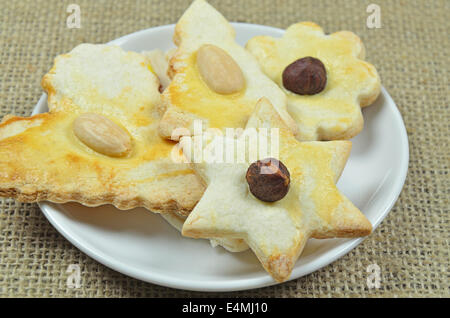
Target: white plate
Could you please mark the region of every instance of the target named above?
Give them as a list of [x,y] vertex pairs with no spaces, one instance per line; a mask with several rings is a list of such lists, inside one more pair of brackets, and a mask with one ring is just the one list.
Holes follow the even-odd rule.
[[[182,289],[205,291],[233,291],[268,286],[276,283],[263,269],[251,251],[239,253],[230,253],[221,248],[212,248],[207,240],[195,240],[182,237],[179,232],[166,223],[163,218],[144,209],[135,209],[131,211],[120,211],[111,206],[88,208],[75,203],[63,204],[55,204],[44,202],[39,204],[44,214],[57,230],[80,250],[101,263],[115,270],[138,279],[157,284]],[[363,132],[353,139],[353,148],[347,165],[338,184],[339,189],[368,217],[375,229],[389,212],[401,191],[407,173],[409,152],[407,135],[400,113],[389,95],[383,87],[381,95],[373,105],[364,109],[365,126]],[[293,271],[290,279],[295,279],[312,272],[332,262],[347,253],[361,242],[363,238],[345,239],[310,240],[304,250]],[[139,52],[158,48],[165,50],[173,47],[172,40],[174,25],[168,25],[144,30],[120,38],[111,42],[126,49]],[[265,26],[238,23],[234,23],[238,42],[243,45],[253,36],[261,35],[282,36],[283,30]],[[44,94],[34,109],[33,114],[47,111],[46,95]]]

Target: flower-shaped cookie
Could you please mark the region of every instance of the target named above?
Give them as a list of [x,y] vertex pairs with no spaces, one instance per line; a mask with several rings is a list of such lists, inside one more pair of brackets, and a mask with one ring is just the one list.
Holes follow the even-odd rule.
[[[348,139],[358,134],[363,129],[363,120],[361,108],[369,105],[376,99],[380,92],[380,79],[374,66],[364,61],[365,53],[364,47],[358,36],[351,32],[341,31],[326,36],[320,26],[310,22],[303,22],[292,25],[288,28],[282,38],[277,39],[267,36],[258,36],[253,38],[248,42],[246,47],[258,60],[264,72],[284,90],[288,97],[288,110],[298,125],[298,140],[329,140]],[[283,83],[283,72],[287,66],[297,60],[306,57],[312,57],[320,60],[326,68],[326,85],[322,91],[313,95],[301,95],[286,89]]]
[[[335,185],[346,163],[351,147],[351,141],[309,142],[299,142],[285,125],[270,103],[265,99],[261,99],[244,132],[236,139],[219,136],[214,136],[204,140],[202,156],[196,156],[194,150],[199,148],[195,141],[195,137],[182,137],[181,143],[186,156],[194,160],[193,165],[195,170],[206,182],[207,188],[201,199],[184,223],[182,231],[183,235],[196,238],[224,238],[243,239],[254,252],[266,270],[278,281],[284,281],[289,277],[295,263],[301,253],[308,238],[355,237],[367,235],[371,232],[371,224],[361,212],[337,189]],[[275,202],[264,202],[256,198],[250,191],[246,179],[247,170],[252,162],[251,148],[264,141],[264,134],[255,142],[246,141],[251,129],[257,127],[269,129],[279,127],[279,139],[269,139],[271,144],[266,148],[272,157],[278,152],[277,158],[286,166],[290,174],[290,189],[283,198]],[[278,142],[279,150],[272,146]],[[259,149],[257,159],[261,159]]]

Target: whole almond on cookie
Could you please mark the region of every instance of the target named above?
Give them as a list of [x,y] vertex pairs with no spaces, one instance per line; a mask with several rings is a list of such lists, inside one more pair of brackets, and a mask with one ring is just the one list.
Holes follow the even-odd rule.
[[102,154],[113,157],[120,157],[124,156],[130,152],[132,147],[130,135],[122,128],[106,117],[95,113],[84,113],[75,120],[73,124],[73,130],[76,136],[85,144],[92,149]]
[[198,69],[203,79],[210,89],[220,94],[229,94],[237,92],[243,89],[245,85],[245,79],[239,66],[227,52],[217,46],[209,44],[206,44],[201,46],[197,53],[197,63]]

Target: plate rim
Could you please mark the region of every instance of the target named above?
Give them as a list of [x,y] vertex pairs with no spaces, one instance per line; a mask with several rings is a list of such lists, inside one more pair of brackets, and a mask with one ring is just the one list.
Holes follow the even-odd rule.
[[[82,252],[107,267],[130,277],[162,286],[185,290],[208,292],[224,292],[246,290],[281,284],[272,279],[269,275],[263,277],[247,278],[230,281],[232,282],[223,281],[219,283],[214,281],[210,282],[201,281],[199,283],[193,279],[182,280],[157,273],[153,275],[151,271],[143,271],[138,268],[133,268],[119,260],[107,255],[98,250],[82,244],[75,234],[68,232],[63,225],[61,226],[51,213],[59,204],[44,201],[37,203],[46,218],[61,235]],[[395,116],[395,120],[400,123],[400,134],[404,156],[402,156],[400,166],[402,170],[396,178],[395,191],[386,205],[373,224],[373,233],[389,213],[401,194],[407,175],[409,163],[409,142],[405,124],[397,106],[392,98],[382,85],[381,93],[387,101]],[[306,270],[293,271],[291,276],[286,282],[302,277],[318,270],[332,263],[351,251],[363,241],[367,237],[349,239],[327,252],[335,251],[331,257],[326,253],[315,258],[315,262],[321,263],[319,266],[311,266]],[[144,29],[122,36],[107,43],[121,46],[131,38],[139,36],[151,30],[155,31],[175,28],[175,24],[168,24]],[[236,22],[231,22],[234,28],[242,26],[257,29],[267,29],[280,34],[284,33],[284,29],[264,25]],[[48,96],[44,92],[32,111],[32,115],[42,112]]]

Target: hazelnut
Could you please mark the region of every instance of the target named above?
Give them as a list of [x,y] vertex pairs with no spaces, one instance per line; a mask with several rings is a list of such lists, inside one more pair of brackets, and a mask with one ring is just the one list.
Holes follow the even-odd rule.
[[326,87],[327,77],[325,66],[319,59],[312,57],[305,57],[295,61],[286,67],[282,74],[283,86],[288,90],[297,94],[304,95],[313,95],[319,93]]
[[286,195],[289,189],[290,179],[290,173],[284,164],[278,160],[273,158],[268,158],[256,161],[250,165],[247,171],[246,176],[250,191],[254,196],[262,201],[268,202],[272,202],[280,200]]

